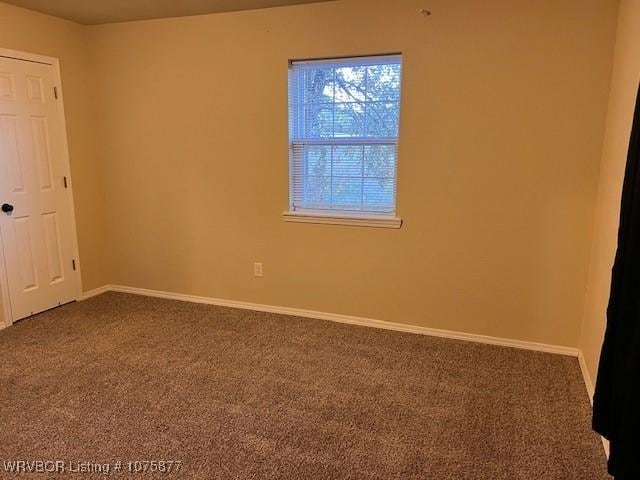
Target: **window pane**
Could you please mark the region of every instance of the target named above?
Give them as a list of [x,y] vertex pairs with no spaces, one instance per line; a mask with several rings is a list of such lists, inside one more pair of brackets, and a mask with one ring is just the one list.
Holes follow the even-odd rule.
[[372,146],[364,146],[364,176],[368,177],[387,178],[391,178],[395,176],[395,167],[396,147],[387,145],[376,145]]
[[335,72],[336,102],[361,102],[366,100],[366,67],[343,67],[335,69]]
[[373,101],[394,101],[399,100],[400,84],[400,65],[396,64],[390,64],[386,65],[381,65],[371,66],[367,68],[367,88],[368,100]]
[[365,179],[363,189],[364,193],[364,197],[363,199],[365,204],[380,209],[387,207],[387,211],[392,211],[394,203],[395,191],[393,179],[388,179]]
[[364,136],[364,118],[365,114],[364,109],[364,104],[360,103],[335,103],[335,137],[359,137]]
[[390,138],[397,137],[398,133],[399,119],[399,102],[392,102],[390,103],[371,103],[367,105],[367,136],[372,137],[385,137]]
[[334,178],[333,182],[332,201],[334,206],[344,207],[347,206],[359,206],[362,202],[362,179],[340,178]]
[[316,145],[307,147],[307,165],[306,174],[310,176],[331,176],[331,146],[320,146]]
[[331,200],[331,177],[318,177],[308,176],[305,183],[304,202],[307,205],[320,206],[324,204],[329,204]]
[[363,147],[358,145],[359,146],[340,146],[334,147],[333,158],[333,168],[332,175],[335,177],[363,177]]
[[304,130],[306,138],[318,138],[333,137],[333,104],[329,103],[323,104],[307,104],[305,107],[305,113],[304,117],[305,121],[305,126]]
[[305,103],[330,103],[334,101],[334,80],[335,70],[332,68],[316,68],[305,70],[304,81],[304,99],[301,100]]

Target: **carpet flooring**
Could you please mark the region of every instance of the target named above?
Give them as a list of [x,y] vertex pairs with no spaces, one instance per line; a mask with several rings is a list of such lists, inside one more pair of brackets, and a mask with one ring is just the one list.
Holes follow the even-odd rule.
[[[397,479],[578,480],[607,479],[603,449],[598,437],[590,431],[590,404],[575,358],[292,317],[114,293],[109,293],[25,319],[0,333],[0,478],[17,478],[6,472],[4,462],[19,460],[64,460],[66,474],[52,478],[308,479]],[[173,473],[128,473],[128,461],[175,461]],[[111,465],[109,477],[96,471],[95,463]],[[121,474],[112,469],[118,460],[124,463]],[[47,478],[40,474],[23,474],[19,477]],[[72,473],[76,467],[91,473]]]

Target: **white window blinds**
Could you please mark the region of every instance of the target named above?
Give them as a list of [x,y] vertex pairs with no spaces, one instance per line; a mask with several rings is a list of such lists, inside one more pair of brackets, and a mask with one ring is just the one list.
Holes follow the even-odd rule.
[[397,152],[400,109],[401,71],[401,55],[386,55],[374,57],[291,62],[289,72],[290,178],[290,207],[292,211],[335,211],[395,214]]

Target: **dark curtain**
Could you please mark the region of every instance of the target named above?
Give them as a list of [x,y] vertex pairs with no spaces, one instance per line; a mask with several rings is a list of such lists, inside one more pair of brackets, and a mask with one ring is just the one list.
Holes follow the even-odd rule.
[[609,472],[618,480],[640,479],[640,91],[637,98],[623,187],[617,251],[613,268],[610,297],[607,312],[607,325],[602,349],[594,399],[593,428],[610,441],[611,449],[609,461]]

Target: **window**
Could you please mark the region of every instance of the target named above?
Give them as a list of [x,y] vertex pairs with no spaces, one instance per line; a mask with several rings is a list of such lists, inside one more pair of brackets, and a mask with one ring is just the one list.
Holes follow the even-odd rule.
[[397,154],[400,108],[401,74],[401,55],[386,55],[382,56],[306,61],[291,61],[289,71],[290,193],[290,211],[285,213],[285,219],[293,221],[354,224],[358,225],[399,227],[401,222],[395,217]]

